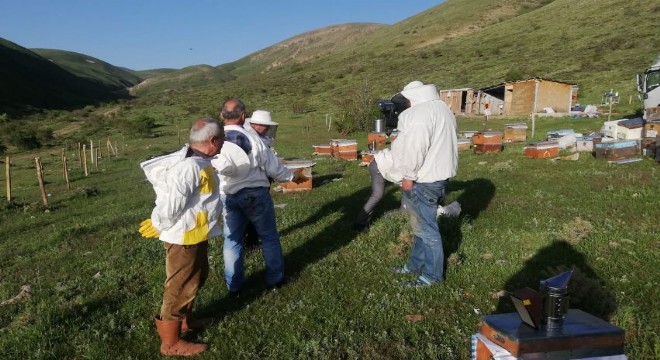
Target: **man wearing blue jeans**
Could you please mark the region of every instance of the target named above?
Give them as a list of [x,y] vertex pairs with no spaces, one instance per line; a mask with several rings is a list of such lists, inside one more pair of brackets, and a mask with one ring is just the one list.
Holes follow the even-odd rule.
[[444,263],[443,245],[436,217],[438,204],[442,200],[448,179],[455,176],[458,162],[457,149],[456,121],[454,115],[440,99],[435,85],[414,81],[404,87],[401,93],[412,105],[400,114],[398,124],[399,134],[392,144],[390,153],[394,171],[390,172],[395,179],[388,179],[401,183],[403,192],[402,205],[409,212],[411,225],[414,234],[411,252],[407,264],[394,268],[395,272],[402,274],[420,274],[414,281],[404,283],[403,287],[422,287],[443,281]]
[[[243,126],[246,119],[245,105],[239,99],[229,99],[223,105],[221,116],[225,122],[226,142],[239,146],[238,152],[228,152],[220,154],[228,158],[228,162],[236,166],[237,170],[233,172],[220,172],[220,191],[223,204],[224,236],[223,253],[225,278],[229,291],[235,293],[240,290],[244,282],[244,255],[243,242],[246,228],[249,223],[253,224],[261,242],[261,247],[266,269],[266,282],[269,287],[277,287],[284,282],[284,260],[279,236],[276,226],[274,207],[270,194],[270,184],[269,177],[279,182],[295,181],[296,175],[280,163],[275,155],[256,133],[246,131]],[[228,146],[228,150],[237,148]]]

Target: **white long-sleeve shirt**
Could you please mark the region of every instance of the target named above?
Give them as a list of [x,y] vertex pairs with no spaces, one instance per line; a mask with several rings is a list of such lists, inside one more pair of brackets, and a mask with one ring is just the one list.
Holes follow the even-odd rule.
[[444,103],[439,99],[435,85],[424,85],[407,91],[403,90],[402,94],[411,101],[412,106],[399,115],[398,129],[399,133],[396,139],[392,143],[390,152],[382,152],[376,155],[375,159],[383,176],[390,181],[399,182],[404,178],[421,183],[428,183],[448,179],[456,175],[458,162],[457,147],[456,122],[454,115]]
[[[250,163],[248,171],[240,171],[228,175],[229,171],[220,172],[220,192],[224,194],[234,194],[244,188],[263,187],[270,187],[269,177],[279,182],[291,181],[294,176],[292,171],[279,162],[276,156],[256,134],[247,131],[239,125],[225,125],[225,133],[232,131],[237,131],[244,135],[249,141],[251,149],[247,155]],[[229,153],[222,156],[233,156]]]

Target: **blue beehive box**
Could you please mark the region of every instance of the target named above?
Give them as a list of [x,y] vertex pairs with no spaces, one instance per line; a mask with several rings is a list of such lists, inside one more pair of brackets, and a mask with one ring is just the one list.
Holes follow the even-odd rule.
[[619,140],[621,141],[602,142],[594,145],[595,153],[595,157],[599,159],[616,160],[630,158],[639,155],[640,151],[640,142],[637,140]]

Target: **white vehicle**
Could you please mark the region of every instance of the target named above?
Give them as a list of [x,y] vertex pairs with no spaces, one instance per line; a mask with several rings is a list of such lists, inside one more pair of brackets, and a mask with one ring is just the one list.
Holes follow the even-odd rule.
[[655,64],[645,70],[643,74],[637,75],[637,88],[641,95],[644,106],[644,118],[646,119],[651,114],[655,115],[649,117],[660,117],[660,110],[656,110],[660,105],[660,55]]

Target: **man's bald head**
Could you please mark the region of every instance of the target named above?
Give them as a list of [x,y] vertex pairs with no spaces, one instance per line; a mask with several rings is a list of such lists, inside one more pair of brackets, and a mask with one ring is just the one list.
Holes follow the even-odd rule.
[[229,125],[240,125],[242,126],[245,121],[245,107],[244,103],[240,99],[233,98],[224,102],[221,113],[221,116],[225,123]]

